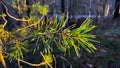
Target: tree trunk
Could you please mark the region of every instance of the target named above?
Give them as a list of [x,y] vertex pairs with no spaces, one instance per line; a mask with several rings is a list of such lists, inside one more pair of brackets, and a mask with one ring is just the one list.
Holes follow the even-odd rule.
[[[28,10],[26,12],[28,17],[30,17],[30,11],[31,11],[29,7],[28,6]],[[29,6],[30,6],[30,4],[29,0],[26,0],[26,5]]]
[[113,18],[114,19],[118,18],[120,15],[120,0],[116,0],[115,5],[115,10]]
[[104,16],[108,16],[109,12],[110,6],[107,2],[105,5],[104,14]]
[[61,12],[64,13],[65,11],[64,0],[61,0]]

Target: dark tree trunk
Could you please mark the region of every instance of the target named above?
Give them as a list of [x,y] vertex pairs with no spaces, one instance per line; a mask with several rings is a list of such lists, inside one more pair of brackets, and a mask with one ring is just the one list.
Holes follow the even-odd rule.
[[42,4],[46,4],[46,0],[41,1],[44,3]]
[[115,5],[115,10],[113,18],[114,19],[118,18],[120,15],[120,0],[116,0]]
[[[29,7],[28,6],[28,10],[26,12],[28,17],[30,17],[30,11],[31,11]],[[30,6],[29,0],[26,0],[26,5],[29,6]]]
[[61,0],[61,12],[64,13],[65,11],[65,9],[64,0]]

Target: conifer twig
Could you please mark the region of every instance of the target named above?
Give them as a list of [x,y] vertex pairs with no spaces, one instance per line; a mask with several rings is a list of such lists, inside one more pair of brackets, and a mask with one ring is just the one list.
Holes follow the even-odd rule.
[[21,28],[17,30],[14,32],[13,33],[13,34],[22,30],[26,28],[32,27],[38,25],[40,22],[44,17],[44,14],[39,21],[38,19],[38,22],[35,23],[30,25],[23,28]]
[[8,22],[4,16],[2,16],[2,17],[5,22],[3,26],[3,30],[7,24],[7,22]]
[[39,66],[47,64],[46,62],[42,62],[38,64],[34,64],[20,59],[17,60],[19,61],[31,66],[39,67]]

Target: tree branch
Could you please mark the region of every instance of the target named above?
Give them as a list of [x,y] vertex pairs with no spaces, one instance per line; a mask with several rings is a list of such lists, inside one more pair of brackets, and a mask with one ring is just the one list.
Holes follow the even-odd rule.
[[47,64],[46,62],[42,62],[38,64],[29,63],[29,62],[19,59],[17,60],[28,65],[33,66],[39,67],[39,66]]
[[14,32],[13,33],[13,34],[22,30],[26,28],[32,27],[38,25],[40,22],[44,17],[43,15],[39,21],[38,19],[38,22],[34,24],[32,24],[23,28],[21,28],[17,30]]
[[1,2],[0,0],[0,2],[4,7],[7,15],[11,18],[17,21],[30,21],[28,20],[20,19],[13,16],[8,12],[8,8],[7,7],[3,1]]
[[3,30],[7,24],[8,21],[7,20],[3,15],[2,17],[5,22],[3,26]]

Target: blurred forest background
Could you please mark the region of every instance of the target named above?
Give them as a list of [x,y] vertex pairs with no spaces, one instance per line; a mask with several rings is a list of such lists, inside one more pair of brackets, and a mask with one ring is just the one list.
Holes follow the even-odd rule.
[[[120,0],[25,0],[27,1],[27,5],[33,5],[31,4],[40,1],[41,4],[45,4],[49,5],[49,8],[48,17],[55,16],[53,15],[58,14],[59,17],[61,17],[62,13],[68,14],[69,18],[68,22],[69,22],[68,26],[75,23],[79,25],[78,26],[86,19],[84,18],[89,18],[93,19],[93,24],[97,25],[97,28],[92,32],[95,33],[97,37],[96,40],[100,41],[100,43],[95,43],[95,47],[97,48],[97,52],[96,50],[95,53],[90,54],[83,50],[81,50],[80,55],[82,56],[78,57],[67,57],[69,61],[73,66],[73,68],[120,68],[120,32]],[[13,0],[4,0],[7,2],[6,5],[8,7],[9,11],[9,13],[13,16],[20,18],[22,16],[19,10],[14,9],[11,5]],[[11,24],[7,24],[10,29],[5,28],[7,29],[5,30],[11,31],[9,30],[14,29],[14,23],[17,23],[13,19],[7,16],[7,18],[6,18],[10,23]],[[2,13],[6,13],[4,6],[1,3],[0,5],[0,16]],[[1,16],[0,19],[0,23],[2,23],[4,21]],[[60,68],[66,68],[68,67],[60,66],[62,67],[57,67]],[[30,11],[29,9],[27,13],[30,13]],[[20,13],[17,13],[18,12]],[[19,25],[19,22],[18,23]]]

